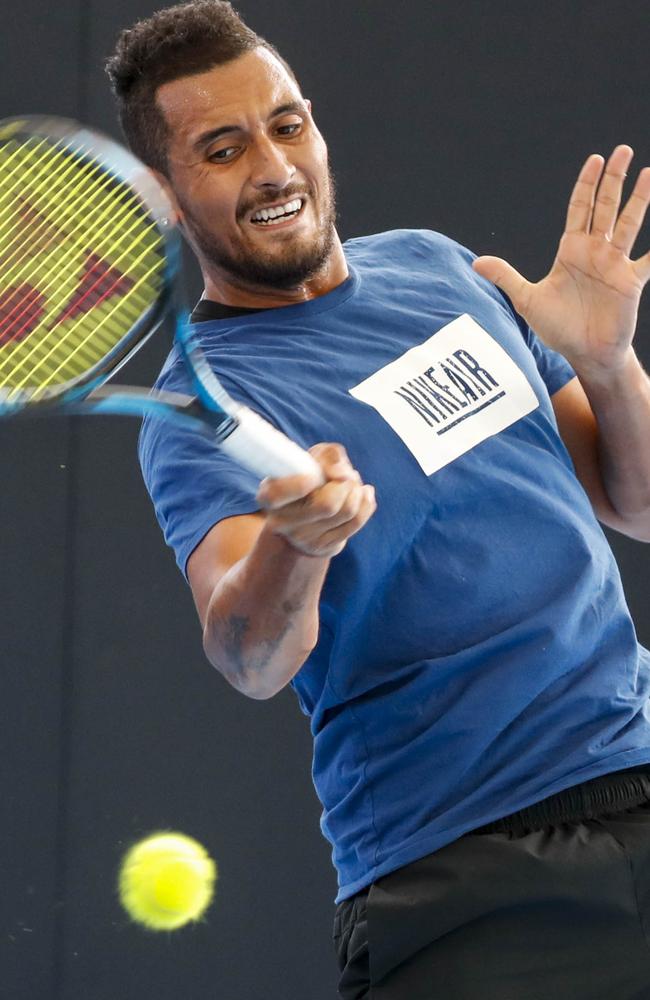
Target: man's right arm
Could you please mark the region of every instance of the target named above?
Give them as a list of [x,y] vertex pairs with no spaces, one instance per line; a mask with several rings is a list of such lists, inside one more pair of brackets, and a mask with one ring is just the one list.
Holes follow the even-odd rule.
[[318,602],[331,557],[341,552],[350,537],[362,528],[376,508],[372,486],[364,486],[340,445],[322,444],[309,449],[321,467],[326,482],[319,487],[308,475],[264,481],[258,494],[261,512],[225,519],[213,527],[188,560],[188,576],[203,629],[203,646],[208,659],[238,691],[257,699],[271,698],[294,677],[316,644],[318,633]]

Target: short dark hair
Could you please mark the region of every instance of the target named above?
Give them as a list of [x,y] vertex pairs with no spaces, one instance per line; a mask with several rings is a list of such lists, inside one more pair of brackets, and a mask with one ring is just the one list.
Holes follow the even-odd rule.
[[228,0],[192,0],[162,10],[122,31],[118,39],[114,54],[106,61],[106,68],[118,105],[119,120],[128,144],[134,153],[148,165],[168,175],[167,143],[168,139],[167,123],[156,102],[156,90],[161,85],[179,78],[208,71],[215,66],[227,63],[258,47],[264,47],[276,56],[295,81],[295,74],[273,46],[247,26]]

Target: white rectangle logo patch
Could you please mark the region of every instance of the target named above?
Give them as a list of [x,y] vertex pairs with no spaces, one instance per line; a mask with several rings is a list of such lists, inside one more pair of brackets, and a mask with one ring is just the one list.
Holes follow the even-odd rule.
[[403,355],[349,390],[354,397],[374,407],[406,444],[427,475],[434,473],[487,438],[501,431],[539,406],[536,394],[524,374],[507,353],[471,316],[464,314],[443,327],[425,342],[409,350]]

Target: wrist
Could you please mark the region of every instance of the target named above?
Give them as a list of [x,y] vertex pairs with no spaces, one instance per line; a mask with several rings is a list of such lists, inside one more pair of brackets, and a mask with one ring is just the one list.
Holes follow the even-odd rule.
[[617,395],[621,392],[629,392],[631,387],[643,385],[647,378],[637,357],[631,345],[623,355],[614,362],[606,365],[595,365],[586,361],[572,363],[575,372],[587,394],[610,395]]

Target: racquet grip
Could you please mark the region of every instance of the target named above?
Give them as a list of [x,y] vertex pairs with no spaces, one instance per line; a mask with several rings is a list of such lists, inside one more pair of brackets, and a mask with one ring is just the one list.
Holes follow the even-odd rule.
[[256,413],[245,406],[240,406],[233,415],[238,424],[219,445],[222,450],[240,464],[261,478],[277,478],[294,475],[313,474],[318,476],[320,486],[325,482],[320,466],[310,454]]

